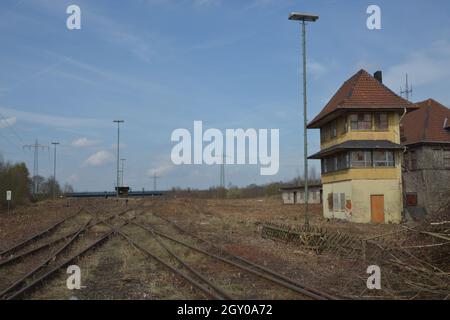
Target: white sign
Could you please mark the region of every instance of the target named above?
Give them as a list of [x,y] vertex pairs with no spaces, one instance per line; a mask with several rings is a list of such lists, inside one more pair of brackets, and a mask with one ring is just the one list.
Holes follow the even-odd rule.
[[12,191],[8,190],[7,192],[6,190],[6,199],[7,201],[11,201],[12,195]]

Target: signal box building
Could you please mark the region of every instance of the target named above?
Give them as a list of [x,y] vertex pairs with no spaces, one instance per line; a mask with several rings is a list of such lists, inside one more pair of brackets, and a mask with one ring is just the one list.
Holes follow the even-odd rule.
[[360,70],[343,84],[319,114],[308,125],[308,129],[320,129],[320,151],[308,158],[321,160],[323,192],[323,209],[325,218],[335,218],[364,223],[398,223],[402,221],[403,203],[401,168],[403,147],[400,143],[400,119],[408,112],[418,107],[397,95],[383,84],[381,71],[377,71],[373,76],[364,70]]

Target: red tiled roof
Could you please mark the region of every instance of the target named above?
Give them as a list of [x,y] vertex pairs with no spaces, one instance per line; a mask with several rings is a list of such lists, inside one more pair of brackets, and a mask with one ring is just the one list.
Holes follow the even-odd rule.
[[308,127],[316,127],[315,124],[333,112],[338,110],[353,109],[378,109],[382,108],[387,109],[410,107],[415,107],[412,103],[402,98],[381,83],[366,71],[362,69],[343,84],[322,110],[308,125]]
[[404,145],[423,142],[445,142],[450,143],[450,128],[448,127],[450,123],[450,109],[432,99],[429,99],[415,104],[419,106],[419,109],[405,115],[401,122],[403,129],[403,135],[402,142]]

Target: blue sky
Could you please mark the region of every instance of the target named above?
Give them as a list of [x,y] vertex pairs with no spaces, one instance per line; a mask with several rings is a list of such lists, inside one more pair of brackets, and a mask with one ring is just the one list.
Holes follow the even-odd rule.
[[[226,182],[241,185],[292,179],[302,167],[302,131],[300,77],[300,27],[286,18],[291,11],[311,12],[321,16],[317,22],[308,26],[309,119],[316,115],[342,83],[361,68],[371,72],[383,70],[384,82],[397,93],[407,71],[413,86],[413,101],[419,101],[431,97],[450,107],[450,3],[446,1],[309,1],[273,0],[148,0],[122,1],[99,0],[79,1],[1,0],[0,5],[0,152],[6,160],[23,161],[32,169],[32,153],[21,146],[39,140],[43,145],[59,140],[57,178],[63,182],[69,182],[79,191],[111,190],[114,186],[116,129],[111,120],[118,118],[125,120],[121,137],[125,162],[125,183],[137,190],[152,188],[151,174],[155,169],[162,178],[158,181],[161,189],[174,186],[204,188],[219,184],[219,167],[202,165],[173,166],[170,160],[172,130],[179,128],[192,129],[194,120],[202,120],[206,128],[280,128],[280,170],[276,176],[261,176],[256,165],[233,165],[226,168]],[[66,8],[72,4],[80,5],[82,30],[69,31],[66,27]],[[381,7],[382,30],[367,30],[367,8],[371,3]],[[52,152],[44,151],[40,155],[40,175],[52,175]],[[317,130],[309,130],[310,154],[319,149],[319,139]]]

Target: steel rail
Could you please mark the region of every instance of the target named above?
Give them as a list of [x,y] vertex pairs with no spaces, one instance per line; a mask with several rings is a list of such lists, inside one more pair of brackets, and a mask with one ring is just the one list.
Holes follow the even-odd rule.
[[24,293],[34,287],[41,282],[60,269],[66,266],[74,260],[90,250],[95,247],[109,237],[114,231],[109,231],[103,235],[93,243],[89,245],[83,249],[61,263],[51,269],[44,274],[27,285],[19,290],[15,292],[11,295],[7,297],[7,300],[15,299],[19,297]]
[[84,209],[85,208],[80,208],[77,212],[69,216],[64,218],[48,227],[44,230],[38,232],[16,244],[0,252],[0,257],[5,255],[6,254],[17,250],[32,241],[55,229],[57,227],[69,219],[81,213]]
[[86,230],[87,225],[89,224],[91,220],[89,220],[85,225],[80,228],[79,229],[76,233],[53,254],[48,258],[41,263],[36,267],[23,276],[8,287],[0,292],[0,297],[2,297],[12,290],[24,283],[27,278],[33,275],[38,271],[44,267],[51,261],[55,259],[59,254],[77,239],[77,238],[82,232]]
[[251,266],[267,273],[282,280],[309,291],[316,294],[324,297],[330,300],[337,300],[338,298],[334,296],[316,289],[305,286],[296,281],[285,276],[268,268],[255,263],[247,259],[233,254],[209,241],[202,238],[186,230],[173,221],[155,214],[154,215],[163,220],[168,222],[182,232],[210,246],[215,249],[220,251],[229,256],[241,262],[243,262]]
[[69,234],[67,234],[61,237],[46,243],[40,245],[34,248],[32,248],[21,253],[16,255],[14,255],[9,258],[2,260],[0,260],[0,267],[4,265],[6,265],[16,260],[23,258],[28,255],[32,254],[48,247],[52,246],[52,245],[57,243],[70,237],[76,233],[76,231]]
[[[86,231],[99,224],[104,223],[109,220],[118,217],[127,212],[136,209],[134,208],[129,208],[113,215],[105,218],[91,225],[90,224],[93,218],[92,218],[83,226],[76,232],[71,234],[72,237],[50,257],[35,268],[17,280],[11,285],[7,288],[0,292],[0,297],[4,296],[10,291],[19,286],[28,278],[33,275],[48,264],[52,260],[72,243],[76,240],[81,233]],[[113,228],[111,232],[114,232]],[[17,291],[21,293],[21,290]],[[125,223],[126,225],[129,221]],[[25,253],[29,254],[30,252]],[[134,219],[135,217],[131,218]],[[24,287],[27,288],[28,286]]]
[[246,266],[226,258],[216,255],[197,247],[177,239],[176,239],[169,235],[165,234],[150,227],[140,224],[141,223],[131,222],[149,232],[154,232],[159,235],[174,242],[187,247],[198,252],[226,263],[270,281],[281,286],[314,299],[319,300],[327,300],[328,298],[322,295],[315,293],[303,288],[280,279],[269,274],[263,273],[259,271],[255,270],[250,267]]
[[118,234],[125,238],[130,244],[158,262],[163,265],[177,275],[185,279],[185,280],[199,289],[207,295],[217,300],[223,300],[223,297],[213,292],[203,285],[199,283],[195,280],[172,266],[139,244],[126,234],[119,230]]
[[159,245],[165,249],[169,254],[171,256],[180,264],[204,282],[208,284],[209,287],[213,289],[221,295],[224,299],[228,300],[232,300],[231,296],[223,289],[213,283],[208,279],[202,275],[199,271],[192,267],[184,261],[177,255],[167,246],[162,242],[158,235],[157,235],[153,232],[152,231],[152,235]]
[[[73,236],[77,231],[76,231],[65,235],[61,237],[44,244],[38,246],[38,247],[34,248],[13,256],[4,260],[0,260],[0,267],[7,264],[19,259],[23,258],[28,255],[32,254],[38,251],[51,246],[52,245],[68,238],[69,237]],[[113,215],[109,217],[104,218],[87,227],[87,229],[89,229],[99,224],[109,220],[115,218],[132,210],[134,210],[134,208],[129,208]]]

